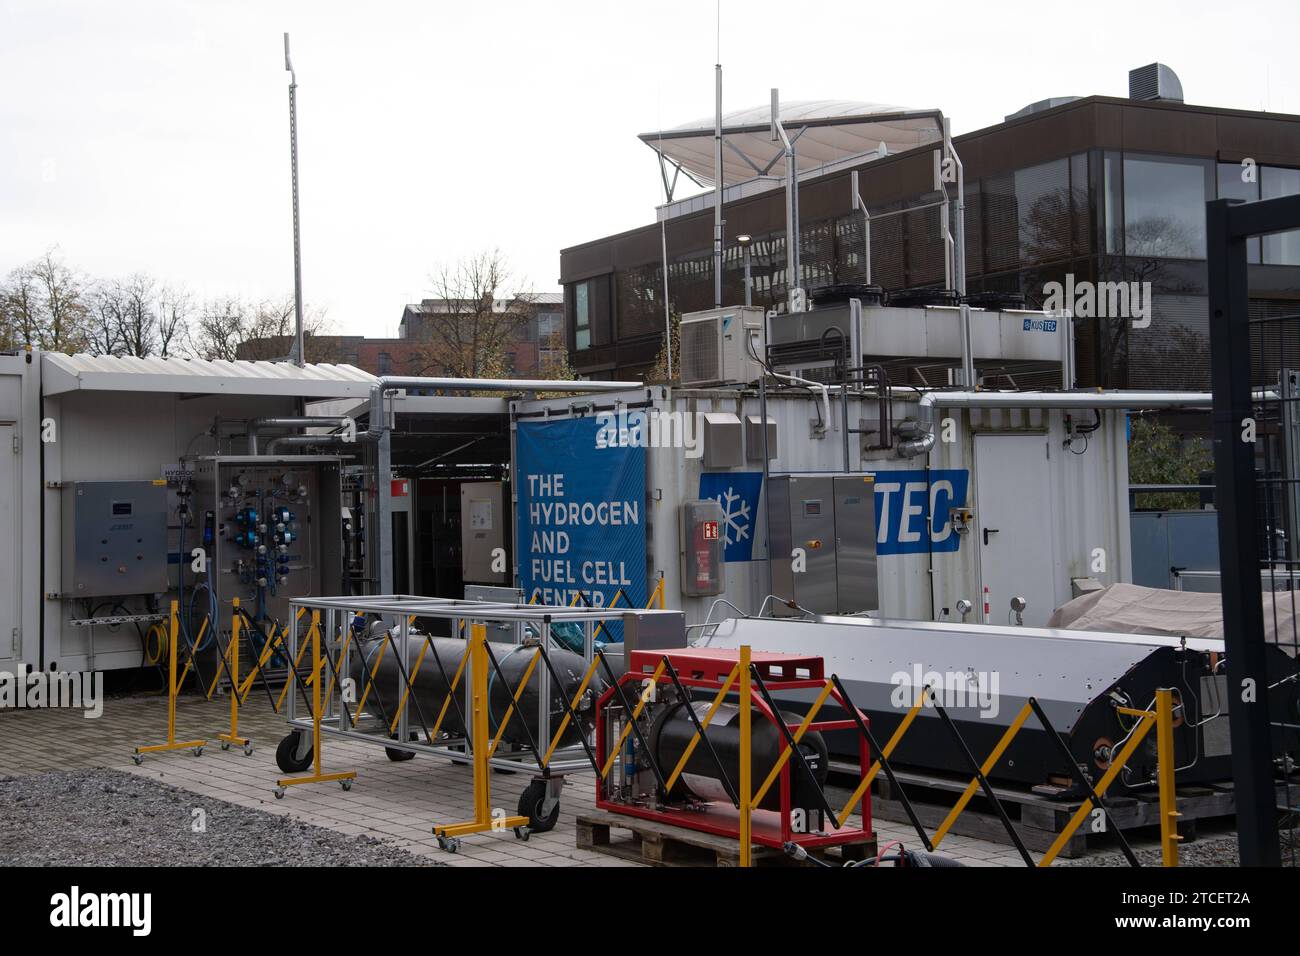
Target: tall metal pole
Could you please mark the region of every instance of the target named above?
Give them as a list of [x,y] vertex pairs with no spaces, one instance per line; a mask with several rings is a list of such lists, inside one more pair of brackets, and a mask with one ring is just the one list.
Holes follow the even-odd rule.
[[794,147],[787,135],[779,118],[779,90],[774,87],[771,91],[771,140],[783,143],[786,168],[786,210],[786,237],[787,311],[793,301],[793,290],[799,287],[798,205],[797,194],[797,165]]
[[721,308],[723,303],[723,202],[722,115],[722,68],[720,63],[715,65],[716,95],[714,158],[714,179],[715,185],[714,208],[714,288],[715,308]]
[[[669,298],[669,267],[666,236],[666,220],[661,220],[661,245],[663,276],[663,290],[665,333],[665,345],[667,361],[667,376],[670,382],[673,377],[673,350],[671,338],[671,308]],[[668,201],[672,202],[671,192],[668,196]]]
[[296,76],[290,58],[289,33],[284,34],[285,68],[290,73],[289,98],[291,165],[295,301],[295,333],[293,349],[289,360],[300,367],[305,364],[303,333],[303,314],[300,241],[298,155],[296,113]]
[[1207,203],[1207,263],[1211,369],[1214,396],[1215,506],[1217,510],[1227,681],[1231,704],[1229,724],[1240,862],[1243,866],[1279,866],[1280,856],[1268,696],[1268,679],[1258,533],[1259,510],[1255,443],[1247,439],[1254,417],[1246,231],[1233,230],[1233,200],[1221,199]]

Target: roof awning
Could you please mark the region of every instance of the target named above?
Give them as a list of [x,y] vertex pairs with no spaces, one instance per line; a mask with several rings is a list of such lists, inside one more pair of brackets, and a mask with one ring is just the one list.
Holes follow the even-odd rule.
[[[853,157],[896,153],[942,141],[941,114],[939,110],[917,110],[894,106],[850,101],[821,100],[782,104],[779,116],[793,145],[799,174]],[[786,177],[786,166],[783,144],[771,140],[770,105],[723,114],[723,174],[725,183],[732,184],[762,177]],[[663,131],[642,134],[638,137],[668,162],[703,187],[714,185],[714,119],[708,118]]]
[[367,396],[376,379],[368,373],[351,365],[311,364],[301,367],[286,362],[234,361],[149,357],[145,358],[52,353],[42,353],[42,387],[44,395],[56,395],[76,391],[114,391],[195,394],[263,395],[311,398],[342,398]]

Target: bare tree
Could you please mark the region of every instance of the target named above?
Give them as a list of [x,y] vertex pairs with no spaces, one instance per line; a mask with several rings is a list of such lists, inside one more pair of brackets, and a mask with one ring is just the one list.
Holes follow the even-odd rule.
[[89,310],[86,300],[85,281],[79,274],[65,265],[52,248],[36,261],[12,270],[0,291],[0,338],[7,347],[28,346],[53,351],[80,351],[86,348]]
[[119,338],[125,355],[144,357],[154,354],[158,349],[157,282],[143,273],[136,273],[120,284],[122,306]]
[[120,334],[124,323],[125,302],[121,284],[111,280],[100,284],[89,296],[89,309],[87,339],[88,349],[93,355],[121,355],[123,350]]
[[[198,355],[206,359],[275,361],[287,359],[294,338],[295,316],[294,299],[290,297],[250,304],[231,296],[204,303],[193,323],[192,349]],[[341,352],[338,342],[329,332],[329,324],[323,310],[308,308],[304,310],[304,338],[305,362],[333,362]]]
[[499,249],[465,258],[453,265],[442,267],[430,277],[432,296],[421,315],[421,327],[415,332],[422,344],[417,350],[417,358],[424,371],[440,371],[455,377],[484,378],[505,377],[508,373],[507,349],[533,315],[533,301],[529,295],[505,292],[514,281],[508,265]]
[[30,265],[16,267],[9,274],[0,290],[0,348],[36,347],[40,345],[40,333],[42,322],[38,284],[34,271]]
[[160,354],[165,357],[183,353],[188,350],[190,334],[190,322],[193,309],[193,304],[190,294],[184,287],[164,284],[159,290],[157,312],[157,335]]
[[193,346],[198,357],[210,360],[236,361],[238,348],[245,336],[246,322],[244,304],[236,297],[225,297],[206,302],[200,310],[196,322]]
[[31,266],[38,287],[43,314],[39,335],[39,344],[44,350],[67,352],[83,351],[86,346],[86,326],[88,311],[85,301],[85,282],[79,274],[65,264],[51,248]]

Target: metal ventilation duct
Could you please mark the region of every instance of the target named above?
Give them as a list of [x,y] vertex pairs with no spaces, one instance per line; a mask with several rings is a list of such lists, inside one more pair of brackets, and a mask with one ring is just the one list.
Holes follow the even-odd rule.
[[1004,117],[1004,121],[1010,121],[1057,107],[1081,99],[1077,96],[1063,96],[1059,97],[1052,97],[1034,102],[1011,114]]
[[1161,63],[1153,63],[1134,69],[1129,72],[1129,98],[1137,100],[1152,100],[1176,102],[1183,102],[1184,97],[1180,80],[1171,68]]

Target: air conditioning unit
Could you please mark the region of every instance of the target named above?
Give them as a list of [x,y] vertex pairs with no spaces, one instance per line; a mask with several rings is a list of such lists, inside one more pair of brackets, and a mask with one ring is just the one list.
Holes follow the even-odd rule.
[[733,307],[691,313],[683,316],[680,329],[680,365],[682,386],[700,387],[724,384],[755,382],[763,373],[765,314],[760,307]]

